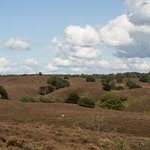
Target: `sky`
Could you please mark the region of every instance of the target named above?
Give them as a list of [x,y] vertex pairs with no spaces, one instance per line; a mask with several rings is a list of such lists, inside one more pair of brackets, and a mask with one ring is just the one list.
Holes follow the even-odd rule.
[[41,72],[47,74],[56,74],[63,73],[78,74],[83,73],[88,74],[101,73],[99,74],[108,73],[112,73],[132,71],[145,72],[150,71],[150,0],[93,0],[77,0],[75,1],[67,0],[12,0],[14,1],[7,0],[0,0],[0,74],[28,74]]

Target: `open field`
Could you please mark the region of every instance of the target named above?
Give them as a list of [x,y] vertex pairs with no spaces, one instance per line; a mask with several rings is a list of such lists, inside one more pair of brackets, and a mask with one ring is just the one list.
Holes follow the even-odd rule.
[[[117,91],[118,94],[129,96],[126,111],[116,111],[98,108],[86,108],[75,105],[67,104],[63,103],[57,104],[29,103],[25,103],[19,102],[20,97],[24,95],[30,95],[34,97],[39,97],[38,90],[39,86],[45,85],[48,77],[46,76],[27,76],[23,77],[0,77],[0,83],[8,92],[10,100],[0,102],[0,149],[5,150],[11,149],[16,150],[24,149],[27,150],[66,150],[75,150],[79,149],[88,150],[149,150],[150,148],[150,85],[148,84],[139,83],[144,88],[131,90]],[[73,91],[77,91],[82,95],[87,95],[96,101],[99,100],[100,96],[104,93],[100,80],[98,80],[94,83],[87,83],[84,78],[69,78],[70,87],[54,91],[53,93],[46,95],[57,97],[63,102],[69,93]]]

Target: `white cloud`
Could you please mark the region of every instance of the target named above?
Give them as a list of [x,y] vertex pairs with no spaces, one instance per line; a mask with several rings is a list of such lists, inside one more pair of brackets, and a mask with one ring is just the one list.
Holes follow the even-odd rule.
[[100,34],[99,32],[102,41],[104,44],[112,46],[125,45],[133,42],[133,38],[130,36],[130,32],[133,28],[133,24],[129,22],[129,20],[127,16],[126,15],[122,15],[111,21],[105,26],[100,29]]
[[71,71],[75,72],[82,73],[86,70],[85,69],[81,67],[74,67],[70,69],[72,70]]
[[51,64],[48,64],[46,68],[49,70],[47,71],[54,72],[58,70],[58,67],[50,63]]
[[150,18],[146,18],[150,16],[149,12],[150,10],[150,1],[148,0],[129,0],[127,1],[130,7],[129,9],[130,11],[129,15],[124,15],[120,16],[113,20],[108,23],[107,25],[100,29],[100,33],[101,39],[105,45],[108,45],[113,47],[117,50],[116,55],[118,57],[123,57],[128,58],[137,57],[142,58],[146,57],[150,57],[150,23],[149,25]]
[[72,61],[68,59],[65,59],[59,58],[58,57],[53,60],[55,65],[59,67],[67,67],[72,65]]
[[35,59],[31,58],[30,58],[26,60],[25,63],[26,65],[31,66],[38,65],[38,63]]
[[98,66],[106,69],[117,70],[127,70],[128,68],[127,64],[120,60],[107,61],[105,60],[101,60],[99,61],[98,62]]
[[80,58],[84,58],[89,59],[90,57],[90,59],[98,57],[102,54],[101,53],[99,49],[92,47],[82,47],[78,46],[73,48],[74,52],[73,56],[74,55],[76,57]]
[[88,25],[85,26],[85,28],[83,28],[79,26],[73,26],[72,25],[68,26],[65,30],[65,39],[68,44],[74,46],[91,46],[91,47],[96,45],[99,44],[100,40],[99,38],[99,34],[97,32],[92,26]]
[[0,73],[5,73],[13,71],[12,70],[10,66],[9,68],[9,63],[7,59],[5,58],[0,58]]
[[[150,7],[150,0],[128,0],[128,5],[129,9],[128,13],[117,17],[109,22],[98,30],[92,26],[88,25],[84,27],[76,26],[71,25],[65,28],[64,33],[64,37],[65,38],[61,39],[57,37],[53,38],[52,43],[54,45],[54,49],[56,53],[56,57],[52,61],[50,64],[50,70],[59,70],[59,67],[65,67],[70,70],[74,72],[81,72],[79,73],[86,72],[95,71],[99,72],[100,70],[123,71],[149,71],[150,66],[149,59],[146,61],[143,60],[143,58],[150,57],[150,26],[149,21],[150,13],[149,15]],[[109,60],[102,60],[101,53],[101,46],[107,46],[116,50],[116,54],[113,56],[118,56]]]
[[12,39],[8,39],[4,44],[5,48],[12,50],[26,50],[30,49],[30,43],[28,41],[18,38],[10,38]]
[[0,58],[0,67],[4,67],[8,65],[9,63],[7,59],[5,58]]
[[130,21],[134,23],[134,24],[141,25],[146,24],[150,24],[150,1],[148,0],[127,0],[127,3],[129,7],[129,15]]

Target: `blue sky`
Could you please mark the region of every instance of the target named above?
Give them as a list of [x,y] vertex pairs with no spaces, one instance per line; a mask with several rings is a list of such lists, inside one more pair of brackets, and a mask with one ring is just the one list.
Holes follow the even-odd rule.
[[[138,71],[148,71],[149,65],[149,47],[143,52],[146,54],[141,56],[140,50],[130,55],[130,49],[138,48],[130,43],[133,38],[138,41],[136,37],[132,37],[128,35],[131,30],[132,25],[137,26],[136,22],[134,22],[137,14],[132,15],[135,19],[130,18],[130,15],[126,13],[130,7],[134,7],[140,14],[143,19],[147,15],[146,10],[144,15],[138,10],[144,10],[143,5],[136,7],[136,5],[139,0],[127,0],[105,0],[78,0],[74,1],[68,0],[12,0],[14,1],[6,0],[1,0],[0,3],[0,73],[4,74],[15,73],[32,73],[42,71],[46,73],[103,73],[129,71],[133,71],[138,65],[137,63],[143,64],[144,69]],[[135,62],[135,67],[129,66],[130,61]],[[94,66],[90,69],[86,62],[90,62]],[[112,67],[122,63],[122,66],[114,68]],[[139,28],[143,27],[145,22],[142,24],[138,24]],[[120,50],[128,53],[125,55],[119,52]],[[58,51],[58,46],[61,40],[61,46]],[[148,26],[145,30],[149,32],[149,23]],[[149,9],[149,1],[147,1],[147,6]],[[87,57],[90,52],[92,57]],[[126,38],[122,38],[123,34],[125,34]],[[148,40],[150,34],[146,34]],[[97,34],[99,39],[98,41],[93,41],[97,39]],[[93,42],[89,46],[87,42]],[[64,47],[66,46],[70,47],[66,50]],[[64,56],[63,52],[69,54]],[[114,29],[116,32],[111,33]],[[56,42],[52,42],[54,38]],[[141,38],[139,42],[143,42]],[[127,1],[130,6],[127,6]],[[110,20],[113,22],[109,24]],[[145,32],[141,34],[144,36]],[[116,53],[117,57],[113,55]],[[111,41],[112,38],[115,41]],[[90,46],[90,49],[86,48]],[[139,47],[141,48],[142,43]],[[141,0],[142,2],[146,0]],[[138,30],[138,35],[140,31]]]

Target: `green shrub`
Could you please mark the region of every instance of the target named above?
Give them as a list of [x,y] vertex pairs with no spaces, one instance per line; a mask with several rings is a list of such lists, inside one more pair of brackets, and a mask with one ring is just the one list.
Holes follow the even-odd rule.
[[40,86],[39,88],[39,92],[41,95],[45,95],[54,91],[54,86],[53,88],[50,84],[49,86]]
[[52,77],[50,77],[47,81],[47,83],[52,85],[56,87],[56,89],[58,89],[70,86],[69,82],[68,81],[56,76]]
[[116,85],[115,90],[124,90],[124,87],[122,86],[117,86]]
[[66,80],[61,80],[57,81],[56,85],[56,89],[64,88],[70,86],[69,82]]
[[116,88],[115,83],[116,82],[111,81],[109,84],[111,88],[111,90],[115,90],[115,86]]
[[58,77],[56,76],[51,76],[47,79],[47,83],[52,85],[55,86],[57,82]]
[[111,109],[116,110],[120,110],[120,111],[124,109],[124,103],[122,103],[128,99],[125,97],[119,96],[113,93],[108,93],[110,94],[107,94],[101,97],[101,100],[97,103],[98,105],[99,106],[103,108]]
[[85,107],[94,108],[95,106],[95,104],[92,99],[91,99],[87,97],[83,96],[82,98],[81,96],[78,102],[78,105],[81,106]]
[[8,95],[5,89],[1,86],[0,87],[0,99],[8,99]]
[[150,83],[150,75],[148,74],[144,74],[140,76],[140,82],[145,82]]
[[141,88],[142,87],[138,85],[132,81],[128,81],[127,84],[128,88],[131,89]]
[[86,78],[86,82],[95,82],[95,78],[93,76],[89,76]]
[[25,95],[27,96],[22,96],[20,99],[21,102],[37,102],[37,100],[36,100],[31,96]]
[[70,93],[68,97],[65,101],[66,103],[70,103],[75,104],[79,101],[79,97],[80,98],[78,93]]
[[107,91],[111,91],[111,86],[108,84],[107,83],[103,83],[103,90]]
[[45,103],[59,103],[61,101],[57,98],[53,97],[41,97],[37,100],[40,102]]

